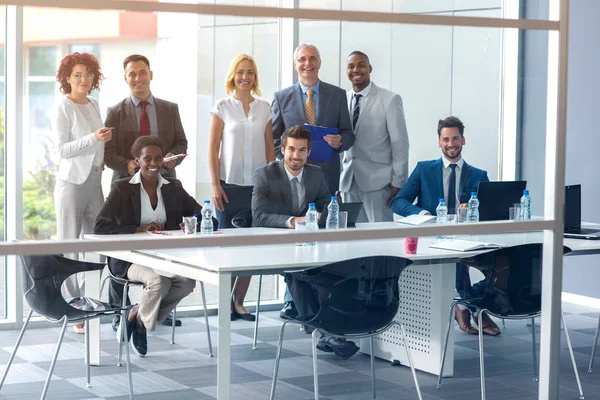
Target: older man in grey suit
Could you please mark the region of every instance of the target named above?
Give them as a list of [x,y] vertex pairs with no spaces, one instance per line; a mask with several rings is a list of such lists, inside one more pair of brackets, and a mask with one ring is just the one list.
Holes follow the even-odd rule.
[[346,93],[356,139],[354,146],[343,154],[343,162],[340,183],[340,188],[345,202],[363,202],[363,207],[358,218],[359,222],[371,222],[392,221],[391,203],[408,178],[408,158],[409,144],[402,99],[399,95],[378,86],[369,79],[372,68],[368,56],[360,51],[354,51],[348,56],[347,75],[352,84],[352,89]]
[[[159,136],[163,141],[167,150],[166,158],[174,155],[187,153],[187,141],[181,121],[177,104],[153,97],[150,88],[150,82],[153,77],[149,61],[145,56],[135,54],[127,57],[123,62],[124,78],[130,89],[130,96],[112,107],[108,108],[105,126],[113,128],[111,144],[105,147],[104,154],[104,160],[107,166],[113,170],[112,181],[134,175],[139,168],[131,152],[131,146],[136,139],[141,136]],[[109,287],[109,303],[115,305],[121,305],[123,289],[123,285],[111,281]],[[167,177],[176,177],[175,166],[182,162],[182,158],[162,163],[160,174]],[[115,316],[113,320],[113,330],[117,329],[119,317]],[[170,316],[162,323],[166,325],[172,325],[172,320]],[[181,325],[181,320],[176,320],[177,327]]]
[[[321,168],[306,163],[311,149],[311,134],[309,130],[302,126],[297,125],[286,129],[281,138],[281,152],[284,157],[254,171],[253,180],[252,210],[253,226],[261,227],[294,228],[297,222],[304,221],[308,203],[315,203],[317,211],[321,212],[331,199]],[[318,287],[313,286],[314,280],[309,282],[295,278],[288,273],[285,278],[287,285],[296,302],[298,316],[305,317],[315,316],[319,309],[319,302],[317,297]],[[328,335],[322,335],[317,346],[321,351],[334,352],[338,357],[348,358],[355,354],[359,348],[355,343],[332,337]],[[310,333],[311,329],[306,329],[306,333]]]
[[276,152],[279,153],[280,139],[284,130],[292,126],[306,123],[338,129],[340,134],[325,135],[325,139],[335,152],[328,163],[312,161],[310,162],[322,168],[331,194],[335,193],[339,189],[340,167],[339,153],[349,149],[353,144],[355,140],[347,107],[344,90],[340,88],[319,80],[318,74],[321,64],[321,59],[318,49],[312,44],[301,44],[294,50],[294,63],[298,76],[298,83],[275,93],[272,103],[272,108],[274,116],[272,121]]
[[[165,144],[167,151],[165,158],[175,155],[187,153],[187,141],[181,121],[177,104],[153,97],[149,87],[153,76],[148,59],[142,55],[133,54],[127,57],[123,63],[125,74],[124,78],[130,89],[130,96],[112,107],[108,108],[105,126],[113,128],[112,142],[105,150],[105,164],[113,170],[113,181],[122,178],[134,175],[138,168],[131,153],[131,146],[138,137],[148,135],[157,136],[161,138]],[[164,176],[175,177],[175,168],[183,159],[178,159],[164,163],[160,173]]]

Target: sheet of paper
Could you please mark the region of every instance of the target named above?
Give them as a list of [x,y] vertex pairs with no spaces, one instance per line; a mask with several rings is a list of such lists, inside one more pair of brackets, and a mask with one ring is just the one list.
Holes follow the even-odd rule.
[[416,215],[412,215],[405,217],[396,219],[396,222],[404,224],[415,225],[420,225],[431,221],[435,219],[437,217],[430,215],[422,215],[414,214]]

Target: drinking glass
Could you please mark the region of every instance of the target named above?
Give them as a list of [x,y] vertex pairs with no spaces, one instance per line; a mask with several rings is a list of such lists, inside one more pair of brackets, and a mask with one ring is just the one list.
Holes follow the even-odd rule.
[[[306,221],[296,221],[295,224],[295,231],[298,232],[302,232],[306,231]],[[298,246],[306,246],[306,243],[302,242],[299,242],[295,244]]]
[[418,241],[418,237],[408,237],[404,239],[405,249],[405,253],[408,254],[415,254],[417,253]]
[[191,235],[196,234],[197,226],[197,217],[195,216],[191,216],[189,217],[183,217],[184,232],[187,234]]
[[348,211],[339,211],[338,221],[339,223],[339,227],[340,229],[347,228]]
[[467,214],[468,208],[464,207],[461,207],[457,208],[457,221],[458,223],[462,223],[466,222],[467,218]]
[[509,220],[520,220],[520,205],[518,206],[514,206],[513,204],[513,206],[509,208]]

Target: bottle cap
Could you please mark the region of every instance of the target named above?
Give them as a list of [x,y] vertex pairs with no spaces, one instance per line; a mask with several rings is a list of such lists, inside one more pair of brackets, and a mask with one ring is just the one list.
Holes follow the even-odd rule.
[[442,198],[438,201],[441,203],[445,203],[445,199],[443,198]]
[[309,203],[308,206],[309,208],[314,207],[315,207],[315,203]]
[[337,196],[331,196],[331,200],[336,200],[337,202]]
[[529,190],[525,189],[523,192],[524,195],[529,195]]
[[477,197],[477,192],[471,192],[471,196],[473,197]]
[[204,200],[204,204],[210,204],[210,200]]

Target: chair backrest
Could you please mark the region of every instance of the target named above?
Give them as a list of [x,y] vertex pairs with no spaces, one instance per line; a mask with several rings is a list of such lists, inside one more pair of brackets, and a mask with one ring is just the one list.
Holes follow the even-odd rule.
[[[474,284],[471,292],[474,297],[466,300],[478,307],[487,309],[493,314],[500,316],[530,316],[541,313],[541,276],[543,261],[543,246],[540,242],[499,249],[475,256],[460,259],[461,263],[478,270],[484,275],[484,279]],[[563,255],[571,251],[568,247],[563,247]]]
[[23,275],[23,292],[27,303],[32,310],[40,315],[49,319],[58,320],[74,309],[65,300],[61,293],[61,286],[65,279],[74,273],[102,269],[105,265],[72,260],[56,255],[36,255],[28,256],[21,256],[21,263]]
[[252,226],[252,211],[251,209],[247,209],[240,212],[233,217],[231,222],[234,227],[237,228],[248,228]]
[[306,323],[315,328],[320,328],[330,333],[339,335],[362,334],[369,334],[374,333],[388,326],[396,316],[399,306],[399,277],[403,269],[413,262],[407,259],[391,256],[372,256],[343,261],[303,271],[296,272],[296,278],[307,281],[317,290],[320,309],[315,317]]

